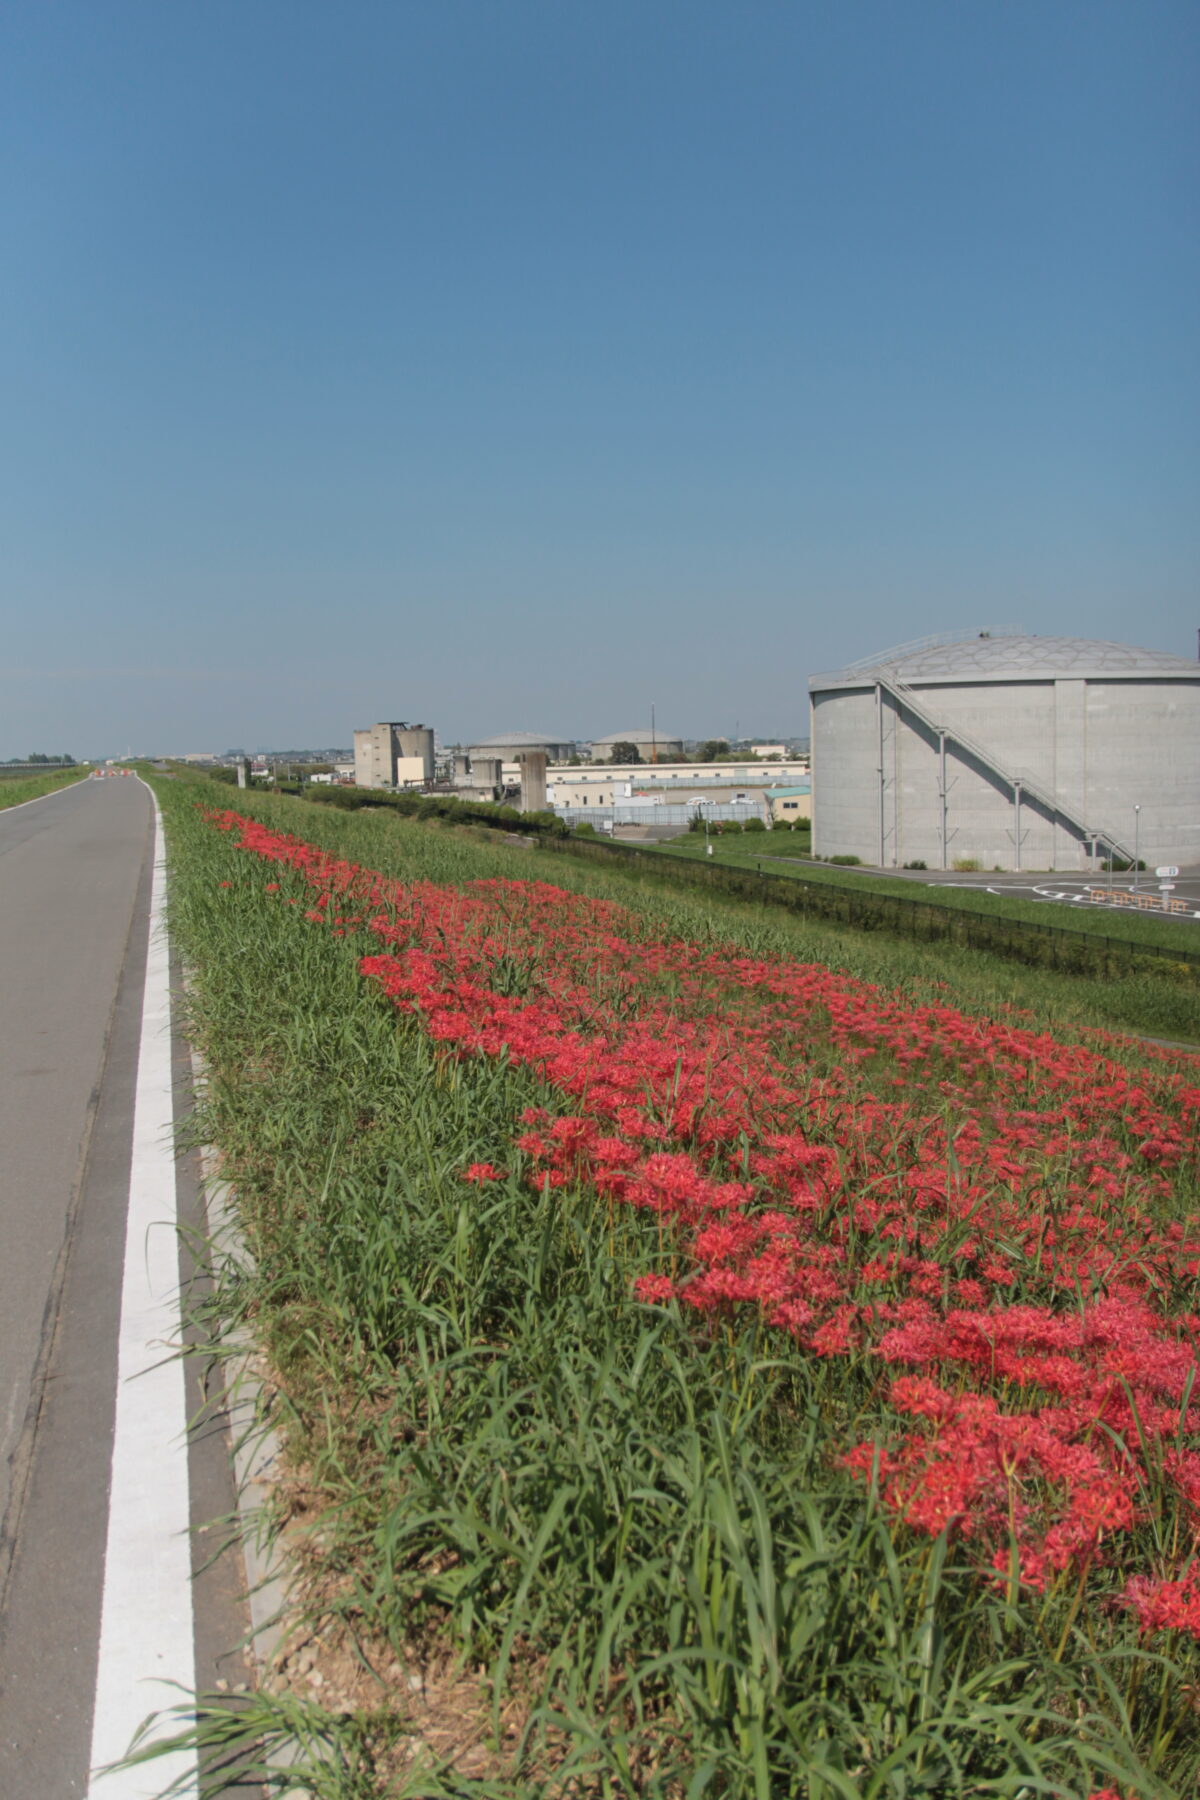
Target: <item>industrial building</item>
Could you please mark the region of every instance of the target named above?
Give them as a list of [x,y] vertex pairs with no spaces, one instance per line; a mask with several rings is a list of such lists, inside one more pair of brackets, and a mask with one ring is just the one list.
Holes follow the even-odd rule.
[[807,760],[766,768],[756,762],[688,764],[658,767],[644,764],[604,764],[549,771],[551,805],[564,808],[591,807],[638,796],[658,796],[664,803],[687,805],[696,797],[730,801],[753,794],[756,799],[781,780],[803,779],[808,773]]
[[1105,857],[1184,865],[1200,863],[1200,664],[1163,652],[1077,638],[981,632],[919,641],[810,679],[814,851],[818,856],[853,855],[875,865],[1083,870]]
[[433,730],[421,724],[411,726],[404,722],[382,722],[354,732],[354,780],[357,787],[391,789],[412,785],[423,785],[433,779],[435,751]]
[[631,745],[643,762],[652,762],[663,757],[683,757],[683,739],[655,730],[636,729],[612,734],[593,740],[590,747],[592,760],[596,762],[611,762],[615,748]]
[[772,824],[796,826],[800,821],[811,820],[812,796],[811,783],[806,781],[795,785],[771,786],[766,791],[766,798]]

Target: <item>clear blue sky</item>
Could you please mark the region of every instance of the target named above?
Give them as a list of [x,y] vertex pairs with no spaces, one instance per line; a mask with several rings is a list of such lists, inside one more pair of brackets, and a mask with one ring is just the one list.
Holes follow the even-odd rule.
[[1012,623],[1195,654],[1199,568],[1200,12],[1193,0],[1004,0],[759,4],[640,0],[331,5],[325,0],[62,0],[8,8],[1,26],[0,564],[6,616],[0,672],[0,756],[348,742],[353,726],[389,716],[428,721],[447,739],[521,727],[583,737],[647,723],[687,734],[806,731],[808,674],[931,631]]

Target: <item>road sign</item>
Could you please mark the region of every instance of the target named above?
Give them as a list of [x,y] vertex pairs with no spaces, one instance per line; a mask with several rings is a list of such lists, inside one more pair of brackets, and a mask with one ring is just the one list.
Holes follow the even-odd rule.
[[1156,868],[1155,872],[1157,877],[1164,878],[1174,878],[1178,876],[1180,872],[1179,867],[1172,865],[1165,865]]
[[1173,881],[1162,881],[1158,884],[1161,891],[1165,892],[1174,890],[1175,884]]

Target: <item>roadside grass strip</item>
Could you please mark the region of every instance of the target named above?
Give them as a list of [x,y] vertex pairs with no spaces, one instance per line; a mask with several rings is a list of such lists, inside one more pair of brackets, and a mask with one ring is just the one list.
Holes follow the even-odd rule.
[[67,770],[57,770],[38,776],[0,779],[0,810],[9,810],[55,793],[90,776],[90,770],[85,768],[75,768]]
[[[388,875],[336,853],[338,821],[322,822],[323,848],[244,813],[197,811],[183,788],[170,794],[176,930],[195,972],[193,1030],[211,1071],[201,1124],[222,1155],[251,1259],[223,1273],[215,1328],[254,1323],[276,1381],[294,1481],[282,1495],[307,1629],[325,1641],[353,1642],[374,1682],[370,1704],[304,1713],[327,1749],[308,1777],[319,1794],[850,1796],[1045,1795],[1152,1800],[1194,1794],[1200,1767],[1200,1435],[1197,1180],[1200,1061],[1093,1036],[1084,1044],[783,956],[672,934],[653,911],[489,872],[497,860],[423,827],[397,827]],[[461,1742],[431,1749],[398,1670],[442,1666],[477,1677],[482,1706]],[[279,1695],[274,1730],[294,1733],[295,1692]]]

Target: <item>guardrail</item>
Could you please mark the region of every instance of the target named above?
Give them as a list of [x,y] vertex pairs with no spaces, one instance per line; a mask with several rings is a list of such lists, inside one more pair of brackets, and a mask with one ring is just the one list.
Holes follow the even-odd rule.
[[1121,890],[1088,889],[1087,895],[1088,900],[1095,903],[1112,905],[1145,913],[1174,914],[1190,918],[1196,916],[1198,910],[1192,903],[1163,896],[1153,892],[1137,892]]
[[1200,968],[1200,951],[1133,941],[1037,921],[1021,921],[917,899],[793,875],[783,876],[731,866],[667,856],[653,850],[603,839],[547,838],[540,840],[540,847],[552,853],[602,860],[615,858],[642,865],[664,877],[869,931],[880,930],[921,941],[944,941],[1005,956],[1024,963],[1079,974],[1119,974],[1142,957]]

